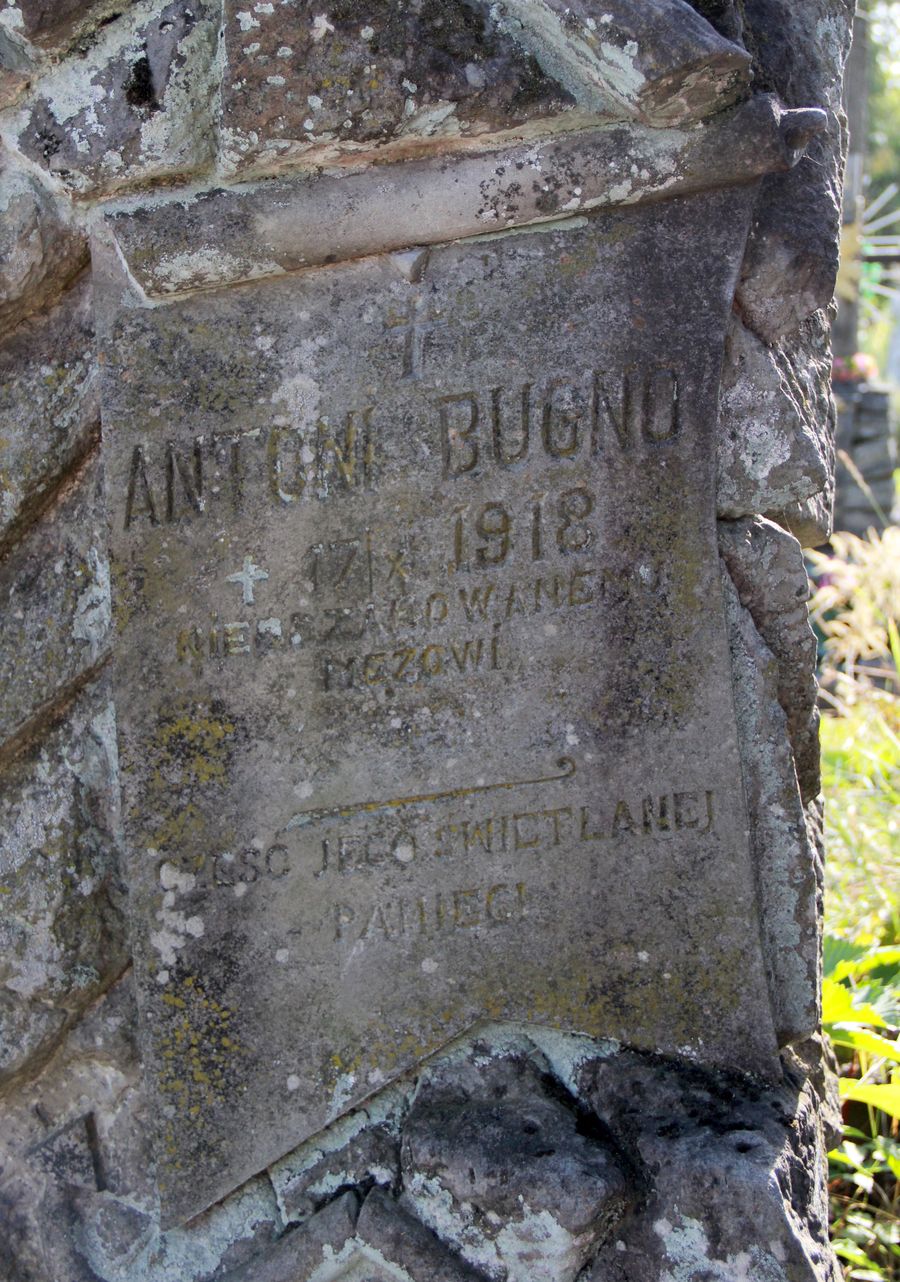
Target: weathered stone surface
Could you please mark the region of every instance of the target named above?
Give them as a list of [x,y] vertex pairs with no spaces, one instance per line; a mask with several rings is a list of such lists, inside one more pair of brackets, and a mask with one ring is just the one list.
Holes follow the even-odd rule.
[[27,156],[50,171],[75,197],[90,197],[163,177],[187,176],[211,161],[213,153],[212,98],[217,83],[214,62],[218,31],[217,9],[205,0],[174,0],[165,6],[137,7],[101,29],[81,60],[69,60],[50,70],[35,86],[32,96],[18,107],[15,130],[18,148]]
[[624,1052],[596,1063],[587,1090],[592,1105],[620,1143],[631,1148],[648,1177],[647,1197],[640,1211],[601,1250],[590,1277],[593,1282],[669,1282],[673,1278],[701,1278],[727,1282],[738,1278],[771,1279],[776,1282],[837,1282],[840,1272],[828,1245],[828,1207],[824,1148],[813,1093],[804,1085],[763,1090],[738,1080],[729,1081],[689,1068]]
[[759,634],[778,662],[778,699],[787,717],[791,745],[804,805],[817,796],[820,789],[816,666],[818,645],[808,619],[809,581],[800,546],[794,537],[764,519],[719,522],[719,547],[743,606],[749,611]]
[[13,550],[0,567],[0,744],[26,730],[34,719],[51,710],[100,665],[107,653],[110,610],[106,531],[99,460],[94,456],[87,464],[74,487],[58,503],[50,517]]
[[18,11],[17,27],[27,38],[43,44],[58,44],[74,30],[82,27],[89,21],[98,22],[112,14],[118,15],[130,2],[123,4],[118,0],[17,0],[15,7]]
[[740,603],[736,590],[726,582],[726,607],[729,615],[735,698],[746,799],[750,817],[751,842],[756,862],[766,965],[779,1042],[784,1044],[811,1036],[818,1026],[819,1012],[821,893],[821,863],[810,841],[787,735],[786,717],[778,701],[779,673],[776,660],[759,635],[749,612]]
[[364,155],[368,164],[385,145],[409,153],[435,139],[449,141],[504,130],[529,120],[567,111],[572,105],[568,94],[541,72],[536,62],[493,24],[487,3],[379,0],[323,6],[310,0],[289,0],[271,8],[227,0],[224,25],[225,53],[221,113],[225,164],[239,168],[321,163],[328,157]]
[[115,732],[108,688],[104,682],[80,697],[64,722],[35,749],[8,766],[0,777],[0,886],[3,906],[0,936],[0,1084],[23,1069],[35,1073],[62,1030],[123,968],[127,959],[114,837],[116,780]]
[[[351,1259],[357,1254],[354,1243],[347,1249],[348,1241],[354,1237],[359,1208],[359,1199],[355,1193],[348,1190],[332,1201],[302,1226],[290,1230],[265,1251],[254,1255],[246,1265],[225,1274],[221,1282],[302,1282],[343,1253]],[[328,1270],[328,1276],[335,1279],[346,1275],[338,1268]],[[350,1276],[365,1276],[361,1273]]]
[[[99,1190],[124,1188],[132,1205],[132,1234],[125,1257],[134,1253],[140,1238],[140,1201],[152,1188],[152,1169],[142,1148],[140,1130],[134,1126],[139,1068],[132,1036],[134,1022],[133,995],[127,978],[96,1003],[81,1024],[69,1033],[59,1054],[40,1077],[29,1081],[4,1102],[4,1124],[0,1138],[0,1197],[4,1226],[14,1225],[13,1233],[1,1235],[0,1262],[4,1262],[3,1247],[9,1243],[11,1272],[2,1274],[24,1282],[94,1282],[97,1276],[85,1263],[79,1243],[84,1229],[79,1212],[82,1199],[100,1198],[93,1206],[100,1232],[106,1207],[115,1201],[114,1193]],[[123,1126],[128,1138],[123,1145]]]
[[827,129],[814,140],[802,162],[790,174],[768,178],[760,195],[737,296],[744,323],[769,344],[795,331],[803,320],[831,303],[837,271],[841,205],[841,178],[846,127],[841,104],[842,72],[850,41],[853,0],[812,0],[799,6],[794,0],[743,0],[744,39],[753,56],[757,87],[775,91],[789,107],[819,106],[827,111]]
[[735,316],[728,336],[720,397],[717,496],[718,514],[724,518],[788,510],[792,504],[805,502],[826,489],[834,469],[834,410],[830,392],[830,356],[827,319],[822,312],[803,324],[800,335],[769,348]]
[[[642,203],[751,180],[765,172],[790,167],[800,154],[798,137],[817,124],[817,113],[784,114],[771,98],[759,97],[704,127],[668,133],[642,126],[619,125],[570,137],[513,146],[478,157],[452,157],[380,167],[375,173],[273,182],[257,188],[215,190],[171,204],[154,204],[112,217],[111,228],[136,280],[150,296],[166,296],[186,290],[276,276],[298,269],[392,249],[399,250],[571,216],[601,207]],[[415,272],[415,259],[404,270]]]
[[274,1187],[282,1217],[288,1223],[303,1219],[342,1188],[350,1186],[369,1187],[374,1182],[397,1193],[400,1183],[400,1121],[408,1106],[407,1095],[399,1088],[380,1092],[375,1102],[332,1125],[325,1133],[318,1134],[270,1168],[268,1173]]
[[[828,518],[831,458],[824,315],[836,223],[837,89],[850,0],[527,0],[305,1],[23,0],[0,9],[0,125],[23,201],[8,204],[0,296],[0,708],[7,713],[0,759],[0,1276],[13,1282],[558,1282],[591,1273],[605,1282],[834,1282],[826,1244],[821,1130],[840,1121],[812,1029],[823,852],[813,749],[813,714],[799,552],[760,512],[811,542]],[[120,548],[121,690],[142,1025],[140,1050],[130,973],[108,987],[125,958],[110,837],[116,772],[96,675],[106,656],[106,517],[95,494],[88,282],[68,287],[84,251],[61,189],[86,201],[129,191],[98,258],[103,316],[117,316],[106,427],[114,540]],[[720,422],[717,550],[715,396],[747,212],[740,195],[696,196],[792,165],[813,128],[832,112],[809,169],[826,198],[767,182],[745,266]],[[881,495],[890,462],[874,430],[872,391],[855,413],[855,444]],[[781,1087],[753,1088],[720,1065],[774,1072],[776,1034],[790,1043]],[[803,110],[786,118],[770,96],[717,110],[747,92],[747,41],[754,84]],[[641,1043],[646,1055],[584,1035],[587,1028]],[[165,1192],[161,1206],[151,1136],[160,1127]],[[518,233],[434,250],[466,236]]]
[[[383,1190],[376,1188],[369,1193],[360,1211],[357,1233],[364,1246],[364,1258],[368,1262],[363,1274],[375,1282],[392,1282],[397,1275],[390,1266],[399,1267],[405,1276],[415,1277],[416,1282],[476,1282],[485,1275],[469,1267],[449,1249],[447,1245],[418,1220],[401,1209]],[[388,1266],[383,1274],[372,1270],[371,1259],[374,1253],[376,1261]],[[356,1275],[348,1271],[348,1280]]]
[[11,330],[27,316],[41,308],[79,272],[87,257],[87,240],[85,234],[71,224],[61,206],[31,175],[15,169],[0,157],[0,337]]
[[91,285],[87,276],[65,294],[54,310],[25,323],[0,348],[0,547],[16,535],[47,500],[68,470],[99,440],[99,403],[96,390]]
[[750,58],[746,51],[725,39],[683,0],[607,0],[505,0],[494,8],[501,22],[572,94],[579,105],[593,111],[607,111],[611,103],[626,114],[656,126],[684,126],[733,104],[750,89]]
[[815,548],[826,542],[830,537],[834,527],[833,516],[835,491],[834,478],[832,474],[824,491],[806,500],[792,504],[778,512],[767,512],[766,516],[793,535],[803,548]]
[[[287,1129],[297,1142],[481,1017],[528,1019],[766,1072],[774,1050],[741,793],[712,519],[716,370],[752,190],[605,213],[586,224],[436,250],[414,280],[383,257],[145,309],[110,290],[104,339],[108,500],[121,586],[117,667],[134,924],[150,1069],[158,1093],[167,1213],[189,1215],[277,1156]],[[572,318],[598,341],[587,371],[572,350]],[[201,1038],[196,1065],[178,1046],[187,1029]],[[702,227],[703,273],[691,235]]]
[[541,1074],[529,1060],[510,1055],[485,1062],[462,1061],[426,1077],[403,1128],[403,1201],[475,1267],[514,1282],[543,1278],[572,1282],[618,1225],[639,1191],[630,1183],[614,1145],[580,1133],[576,1104],[558,1088],[547,1090],[548,1073]]

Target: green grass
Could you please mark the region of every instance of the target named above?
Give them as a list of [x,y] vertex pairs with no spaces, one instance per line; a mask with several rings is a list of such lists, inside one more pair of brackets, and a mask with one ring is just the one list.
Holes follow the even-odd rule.
[[844,1123],[842,1142],[829,1156],[833,1242],[847,1278],[853,1282],[896,1282],[900,1277],[900,1047],[897,1037],[900,1014],[900,761],[900,698],[872,688],[839,715],[824,715],[821,734],[827,837],[825,974],[822,1018],[839,1060]]
[[821,748],[826,814],[826,873],[823,1023],[838,1059],[843,1128],[840,1144],[829,1154],[832,1239],[848,1282],[900,1282],[900,890],[900,581],[900,527],[889,526],[862,539],[835,533],[829,553],[810,554],[818,584],[811,610],[823,650]]
[[823,715],[821,731],[823,789],[826,799],[827,862],[826,871],[826,930],[830,934],[864,945],[900,942],[900,751],[900,700],[879,696],[856,704],[841,715]]

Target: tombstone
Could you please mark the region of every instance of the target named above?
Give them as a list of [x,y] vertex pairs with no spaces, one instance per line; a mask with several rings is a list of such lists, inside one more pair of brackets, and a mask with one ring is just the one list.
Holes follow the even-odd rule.
[[[61,691],[50,715],[29,681],[16,685],[7,718],[19,754],[49,718],[60,742],[14,778],[24,799],[57,759],[70,763],[68,708],[105,671],[114,715],[90,721],[105,764],[80,770],[68,813],[93,816],[103,796],[128,905],[114,897],[117,950],[126,913],[133,969],[92,1012],[73,997],[22,1062],[49,1062],[40,1111],[15,1103],[8,1203],[24,1243],[70,1277],[289,1282],[311,1279],[655,1279],[685,1275],[832,1278],[834,1265],[823,1239],[823,1100],[817,1084],[818,873],[814,688],[797,528],[819,496],[802,449],[753,462],[726,452],[718,410],[726,360],[733,432],[742,398],[785,394],[735,356],[741,341],[760,345],[757,226],[790,193],[807,147],[837,167],[839,130],[822,68],[802,102],[755,90],[767,68],[748,53],[777,20],[766,10],[745,45],[736,11],[676,1],[425,6],[237,6],[226,0],[222,32],[210,6],[113,19],[97,28],[90,83],[69,82],[64,113],[51,54],[16,120],[28,164],[52,163],[59,194],[96,203],[89,216],[106,530],[55,553],[81,517],[34,499],[11,529],[36,521],[47,548],[8,571],[11,598],[38,580]],[[47,1178],[72,1233],[49,1237],[20,1211]],[[806,1179],[806,1204],[790,1221],[773,1170]],[[55,1072],[87,1059],[76,1112]],[[77,95],[108,81],[111,97],[93,117]],[[808,272],[778,306],[809,309]],[[24,635],[12,625],[0,636],[12,658]],[[120,1045],[133,999],[137,1040]]]

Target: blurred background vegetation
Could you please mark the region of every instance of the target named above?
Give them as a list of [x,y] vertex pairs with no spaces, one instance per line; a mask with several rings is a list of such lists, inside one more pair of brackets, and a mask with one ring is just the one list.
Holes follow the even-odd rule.
[[[820,639],[823,777],[826,806],[826,909],[822,1019],[838,1060],[843,1127],[842,1143],[829,1155],[833,1240],[847,1278],[860,1282],[900,1281],[900,803],[900,527],[892,515],[843,451],[838,462],[838,486],[852,483],[869,498],[871,525],[854,533],[837,531],[827,549],[809,553],[815,589],[811,614]],[[851,138],[851,149],[860,156],[859,180],[852,207],[845,204],[835,389],[838,396],[892,379],[893,433],[900,410],[900,0],[873,0],[862,6],[856,25],[868,42],[868,55],[848,78],[848,113],[862,137]],[[847,346],[848,316],[852,312],[852,344]]]

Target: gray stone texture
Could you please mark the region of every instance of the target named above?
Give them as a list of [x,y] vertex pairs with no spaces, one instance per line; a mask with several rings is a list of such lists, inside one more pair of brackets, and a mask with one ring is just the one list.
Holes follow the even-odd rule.
[[827,111],[828,127],[810,145],[806,155],[790,174],[768,179],[760,196],[736,299],[742,319],[762,340],[772,343],[796,331],[802,321],[831,303],[837,270],[841,204],[842,163],[846,140],[841,98],[842,72],[849,46],[853,0],[812,0],[800,6],[793,0],[743,0],[743,38],[754,58],[757,86],[777,92],[788,107],[803,107],[813,103]]
[[896,430],[889,388],[876,385],[845,383],[835,387],[838,410],[836,445],[838,453],[836,469],[835,528],[863,537],[870,528],[879,529],[890,519],[897,502],[894,479],[897,457]]
[[778,663],[778,699],[787,718],[792,751],[803,803],[811,802],[820,792],[816,666],[816,639],[808,619],[807,605],[811,592],[804,560],[798,541],[771,522],[759,518],[719,523],[719,548],[743,606],[749,611],[758,632]]
[[83,231],[74,226],[62,203],[56,200],[30,175],[9,165],[0,156],[0,337],[6,334],[28,315],[41,307],[64,288],[87,260],[87,239]]
[[376,183],[368,171],[344,176],[283,180],[264,185],[213,190],[112,215],[108,224],[135,280],[151,297],[165,297],[190,290],[279,276],[287,272],[389,250],[402,250],[576,216],[604,207],[647,203],[752,180],[764,173],[789,168],[798,155],[794,132],[815,131],[823,117],[816,112],[783,113],[775,100],[762,94],[702,129],[663,133],[643,125],[623,124],[562,138],[550,137],[479,156],[466,155],[380,166]]
[[572,1282],[617,1228],[638,1196],[627,1156],[589,1134],[579,1133],[579,1106],[558,1087],[545,1067],[543,1073],[525,1056],[507,1055],[481,1065],[465,1060],[430,1075],[420,1087],[403,1129],[403,1200],[474,1265],[491,1274],[500,1271],[517,1282],[544,1276]]
[[3,896],[3,915],[0,921],[0,1085],[48,1055],[64,1029],[126,965],[128,958],[115,838],[117,780],[114,714],[105,682],[80,697],[59,725],[37,745],[6,766],[0,777],[0,892]]
[[[841,1125],[828,1052],[815,1032],[823,851],[805,582],[799,549],[828,537],[833,497],[833,430],[827,329],[840,209],[840,74],[849,34],[851,0],[670,0],[306,3],[21,0],[0,10],[0,1011],[0,1278],[15,1282],[541,1282],[757,1282],[837,1282],[828,1246],[824,1155]],[[361,268],[355,327],[337,355],[330,391],[358,365],[374,254],[396,307],[389,339],[398,406],[429,361],[449,369],[444,323],[454,286],[473,365],[508,342],[507,369],[524,360],[532,383],[554,350],[584,361],[638,327],[671,289],[666,333],[692,335],[695,296],[676,292],[671,263],[695,234],[697,278],[719,270],[723,214],[689,219],[710,188],[759,182],[747,253],[715,304],[734,321],[699,343],[713,389],[724,348],[721,413],[704,410],[701,500],[680,492],[685,521],[703,525],[701,616],[717,618],[715,513],[726,616],[718,691],[717,752],[732,725],[746,806],[748,885],[765,963],[743,986],[782,1041],[782,1076],[768,1084],[687,1061],[680,1045],[660,1054],[584,1035],[583,1013],[567,1021],[577,1033],[507,1023],[495,1002],[465,1031],[437,1007],[428,1045],[337,1101],[344,1114],[309,1136],[279,1104],[268,1153],[221,1183],[221,1200],[183,1224],[160,1204],[154,1136],[160,1108],[147,1087],[121,876],[116,723],[155,681],[141,669],[114,711],[105,668],[111,651],[106,508],[100,486],[92,295],[136,301],[146,312],[203,316],[203,290],[242,299]],[[298,350],[284,405],[252,400],[271,391],[259,374],[300,322],[289,307],[280,333],[250,333],[236,303],[233,324],[210,307],[208,329],[172,326],[168,350],[135,353],[168,369],[141,435],[164,446],[243,414],[248,432],[304,422],[310,349]],[[612,338],[593,310],[597,293],[583,251],[593,233],[676,216],[685,220],[624,298]],[[167,854],[189,850],[199,796],[241,745],[173,720],[159,765],[162,791],[196,776],[170,815]],[[173,988],[178,1069],[199,1095],[227,1032],[219,999],[196,984]],[[882,391],[848,392],[838,446],[861,459],[880,506],[889,507]],[[567,315],[532,299],[501,310],[505,275],[483,280],[489,262],[564,245],[557,290]],[[165,457],[154,478],[164,539],[192,520],[191,458],[173,462],[174,522],[170,524]],[[305,1037],[322,1016],[288,1000],[265,1051],[275,1060],[285,1028]],[[608,909],[638,863],[629,858],[581,884]],[[649,981],[642,950],[630,956],[628,981],[662,1006],[670,971]],[[218,891],[252,904],[254,852],[241,877],[221,858]],[[289,498],[299,474],[277,447],[262,480]],[[655,478],[629,518],[632,552],[659,500]],[[541,977],[555,976],[572,941],[563,931],[539,951]],[[217,961],[238,964],[246,934],[238,911],[235,930],[217,940]],[[550,229],[444,250],[445,242],[534,224]],[[371,1007],[380,969],[362,964],[350,997]],[[345,849],[339,877],[348,888],[378,873]],[[372,1042],[410,1044],[410,1020],[384,1019]],[[870,499],[850,482],[846,523],[873,521]],[[192,939],[178,881],[171,888],[175,944]],[[719,1020],[721,970],[707,960],[708,1026]],[[112,231],[87,273],[87,226],[104,221]],[[672,630],[644,648],[648,670],[680,645]],[[266,730],[258,780],[284,770]],[[390,757],[385,740],[366,753],[367,783]],[[539,353],[506,334],[549,326]],[[334,744],[354,752],[350,721],[334,715]],[[540,1022],[566,997],[546,982]],[[605,688],[605,654],[594,646],[592,682]],[[607,250],[619,272],[629,250],[613,235]],[[430,977],[422,970],[407,990],[420,1005]],[[145,615],[147,652],[165,639]],[[264,954],[259,981],[285,965]],[[569,864],[546,862],[546,875],[564,880]],[[627,595],[606,604],[620,625]],[[287,684],[273,720],[290,716]],[[194,562],[216,564],[191,538]],[[197,608],[199,590],[169,604]]]
[[109,654],[110,592],[101,468],[95,453],[59,498],[45,520],[15,547],[0,568],[0,742],[39,731],[41,722],[69,699],[97,672]]
[[819,311],[803,323],[797,333],[769,347],[734,315],[728,338],[720,399],[718,513],[724,517],[738,517],[758,512],[777,514],[779,519],[794,506],[811,500],[827,488],[834,470],[834,414],[830,391],[830,357],[827,315]]
[[726,585],[726,605],[730,623],[735,696],[744,773],[744,785],[755,858],[769,990],[779,1041],[783,1045],[812,1035],[819,1022],[819,1002],[822,865],[811,843],[787,737],[787,720],[779,701],[779,674],[777,661],[759,634],[749,611],[741,605],[737,592]]
[[505,0],[495,7],[501,23],[549,69],[555,73],[581,107],[597,111],[615,110],[654,126],[684,126],[728,107],[749,92],[751,60],[746,51],[725,39],[684,0],[645,0],[638,6],[626,0]]
[[273,7],[244,5],[243,0],[226,0],[224,30],[225,59],[221,115],[225,165],[239,169],[320,163],[328,157],[370,155],[386,148],[408,156],[437,139],[450,143],[523,125],[527,121],[570,111],[571,96],[540,69],[536,61],[494,24],[488,3],[376,0],[365,3],[338,3],[325,7],[310,0],[293,0]]
[[25,322],[0,345],[0,547],[8,546],[48,504],[64,479],[99,442],[99,405],[93,337],[92,294],[90,277],[86,274],[48,311]]
[[828,1246],[828,1206],[823,1137],[813,1090],[788,1078],[780,1089],[761,1090],[746,1082],[717,1080],[700,1072],[623,1052],[588,1069],[587,1098],[620,1144],[627,1145],[646,1174],[645,1197],[639,1211],[600,1252],[589,1278],[594,1282],[665,1282],[674,1277],[714,1279],[723,1282],[746,1278],[791,1282],[837,1282],[841,1274]]
[[[544,231],[436,249],[412,282],[384,255],[149,308],[111,291],[103,316],[105,464],[120,626],[115,661],[127,855],[139,982],[170,1172],[165,1200],[172,1214],[192,1214],[278,1155],[287,1116],[298,1141],[487,1013],[621,1038],[634,1044],[771,1073],[775,1050],[754,901],[713,526],[715,353],[719,353],[752,193],[742,186],[712,195],[638,205]],[[194,1026],[207,1036],[195,1087],[175,1043]],[[598,336],[588,369],[570,348],[569,316]],[[709,262],[698,279],[693,234],[700,223]],[[241,441],[241,481],[235,497],[233,437]],[[294,1009],[317,1010],[313,1027],[291,1022]],[[679,321],[686,296],[693,300],[690,326]],[[633,298],[651,300],[633,324]]]
[[35,82],[29,95],[18,103],[9,128],[20,152],[55,178],[75,198],[89,198],[162,177],[177,180],[192,174],[213,158],[212,98],[215,90],[213,65],[218,39],[218,18],[215,6],[202,0],[174,0],[164,7],[136,6],[99,30],[80,56],[52,66]]

